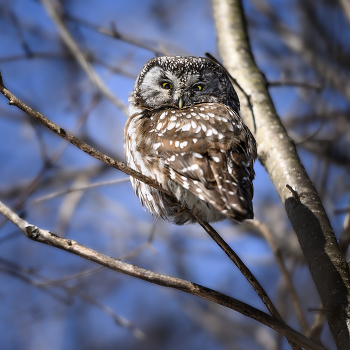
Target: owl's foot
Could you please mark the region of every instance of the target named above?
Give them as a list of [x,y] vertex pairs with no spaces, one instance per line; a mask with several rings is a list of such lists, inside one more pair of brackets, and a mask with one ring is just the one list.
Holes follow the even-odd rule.
[[180,205],[177,209],[177,213],[175,214],[176,216],[184,214],[186,211],[187,213],[187,208],[182,206],[180,208]]

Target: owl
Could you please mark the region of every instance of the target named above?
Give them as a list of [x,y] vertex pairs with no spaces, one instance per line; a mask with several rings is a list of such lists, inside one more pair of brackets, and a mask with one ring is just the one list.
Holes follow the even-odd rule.
[[238,97],[224,68],[219,64],[207,58],[195,57],[172,57],[164,56],[151,59],[143,68],[138,76],[129,99],[129,116],[124,131],[124,147],[128,166],[155,180],[173,196],[168,195],[131,177],[132,187],[144,207],[156,217],[160,217],[179,225],[194,223],[195,219],[186,208],[195,213],[202,220],[208,222],[217,222],[227,217],[239,222],[254,217],[252,204],[254,171],[253,164],[257,154],[255,139],[240,117]]

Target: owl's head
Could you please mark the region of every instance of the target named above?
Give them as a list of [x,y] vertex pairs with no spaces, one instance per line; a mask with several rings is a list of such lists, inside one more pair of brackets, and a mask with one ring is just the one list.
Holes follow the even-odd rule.
[[236,110],[240,109],[237,95],[233,87],[227,74],[221,65],[207,58],[196,57],[162,56],[150,60],[142,69],[135,83],[134,89],[129,100],[131,105],[131,112],[135,109],[185,108],[199,103],[208,102],[225,104]]

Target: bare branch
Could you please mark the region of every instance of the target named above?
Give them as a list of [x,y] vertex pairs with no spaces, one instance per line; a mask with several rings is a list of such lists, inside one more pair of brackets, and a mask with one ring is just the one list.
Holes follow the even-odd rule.
[[[38,273],[34,270],[26,268],[2,258],[0,258],[0,263],[5,267],[0,267],[0,271],[5,272],[33,286],[38,288],[45,293],[66,304],[70,303],[58,294],[47,288],[53,286],[63,289],[68,294],[74,294],[89,303],[97,307],[113,319],[118,325],[131,331],[135,337],[141,340],[145,338],[144,333],[137,328],[128,320],[120,316],[110,308],[99,302],[99,301],[87,294],[78,290],[74,287],[70,287],[56,281],[56,283],[49,283],[54,282]],[[32,275],[38,279],[32,279],[26,275]],[[41,282],[40,280],[44,280],[46,282]]]
[[126,105],[120,100],[114,96],[114,95],[108,88],[100,77],[89,63],[85,56],[73,38],[62,20],[55,10],[54,6],[50,0],[41,0],[49,15],[57,27],[57,28],[62,39],[74,56],[81,67],[85,72],[93,84],[113,103],[122,110],[125,115],[128,115],[128,109]]
[[171,194],[166,192],[157,182],[147,177],[125,165],[124,163],[117,161],[106,155],[94,149],[85,143],[79,140],[69,132],[55,124],[49,120],[44,116],[40,113],[34,110],[28,106],[20,100],[7,89],[4,86],[1,74],[0,75],[0,92],[9,100],[9,104],[14,105],[19,108],[30,116],[33,117],[52,131],[61,137],[91,156],[103,162],[112,167],[122,171],[128,175],[132,176],[137,179],[171,196]]
[[347,213],[344,220],[343,229],[340,238],[339,243],[340,251],[344,259],[346,258],[346,255],[349,247],[350,241],[350,201],[347,209]]
[[36,204],[62,195],[77,191],[81,191],[98,187],[106,186],[123,183],[131,181],[130,180],[129,176],[124,178],[111,180],[94,183],[83,186],[69,188],[65,190],[59,191],[40,197],[36,199],[31,202],[32,204]]
[[96,25],[81,18],[74,16],[66,14],[66,18],[79,24],[96,31],[107,36],[126,42],[130,44],[144,49],[152,52],[158,55],[169,55],[169,52],[153,45],[148,45],[144,42],[137,40],[130,36],[120,33],[116,28],[114,22],[111,23],[111,27],[110,29]]
[[322,90],[322,85],[315,83],[301,82],[297,82],[297,81],[282,79],[284,80],[276,81],[268,81],[267,83],[268,87],[273,87],[290,86],[301,87],[303,88],[314,89],[318,91]]
[[284,263],[281,251],[274,241],[273,236],[270,230],[267,225],[263,223],[256,219],[252,220],[248,220],[247,223],[250,224],[259,229],[262,234],[270,246],[282,275],[291,299],[292,301],[293,307],[296,313],[297,317],[301,330],[304,335],[309,335],[309,327],[305,316],[302,309],[299,299],[297,295],[290,275]]
[[97,263],[108,268],[149,282],[183,291],[187,293],[195,295],[231,309],[260,322],[280,333],[307,350],[325,350],[325,348],[316,344],[302,335],[275,318],[249,305],[216,291],[183,279],[157,273],[114,259],[91,249],[87,248],[72,240],[62,238],[50,232],[29,224],[28,222],[22,219],[9,208],[0,201],[0,213],[19,227],[22,232],[29,238],[35,241],[49,245],[66,251],[79,256],[83,258]]
[[283,322],[280,315],[265,291],[255,277],[251,272],[245,265],[238,256],[213,228],[211,225],[205,222],[201,221],[199,217],[194,213],[192,214],[203,228],[225,253],[234,263],[238,268],[247,280],[253,287],[272,315],[273,316]]

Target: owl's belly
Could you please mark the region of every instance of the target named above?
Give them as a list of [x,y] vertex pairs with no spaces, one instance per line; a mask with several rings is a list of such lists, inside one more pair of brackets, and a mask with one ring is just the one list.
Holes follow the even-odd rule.
[[187,208],[194,212],[201,220],[209,222],[218,222],[227,218],[211,205],[203,201],[182,186],[169,179],[163,184],[164,189],[174,194],[177,200],[173,199],[161,192],[135,179],[131,178],[131,182],[134,190],[144,207],[156,218],[161,217],[170,221],[178,225],[188,224],[196,222],[195,218],[184,208]]

